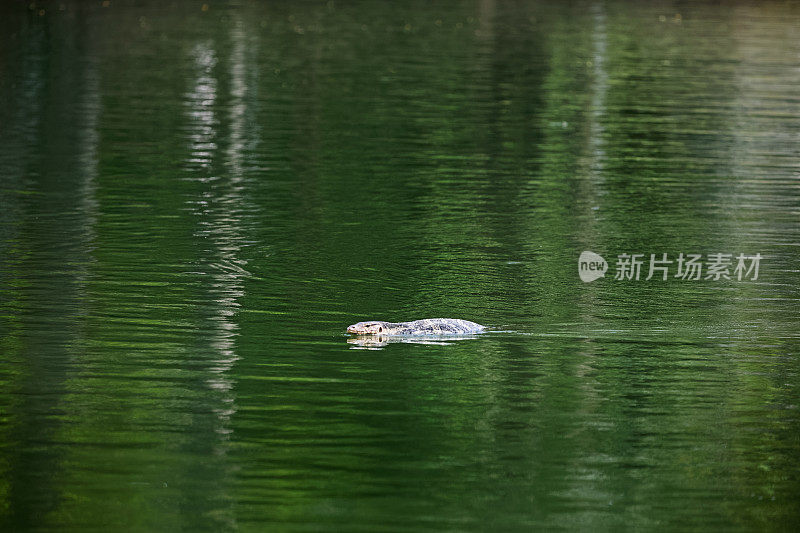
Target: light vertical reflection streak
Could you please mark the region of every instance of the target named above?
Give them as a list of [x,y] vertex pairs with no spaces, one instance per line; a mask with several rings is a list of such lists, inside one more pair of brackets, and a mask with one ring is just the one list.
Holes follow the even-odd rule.
[[208,43],[198,43],[192,51],[192,59],[198,75],[194,82],[192,89],[186,96],[186,103],[191,124],[191,130],[188,136],[190,144],[190,154],[189,163],[205,168],[209,167],[212,159],[213,153],[217,146],[216,142],[215,113],[213,108],[217,100],[217,81],[212,72],[217,62],[215,52]]
[[[213,174],[221,138],[218,111],[220,105],[219,84],[214,72],[218,62],[217,53],[211,42],[197,43],[190,55],[196,75],[193,86],[187,94],[187,113],[190,123],[188,137],[190,152],[188,163],[198,174],[197,180],[206,184],[201,197],[192,202],[192,211],[200,221],[196,236],[211,244],[203,252],[208,274],[211,278],[210,289],[212,315],[210,319],[211,333],[210,346],[216,354],[208,369],[210,374],[205,381],[207,386],[220,394],[221,405],[214,409],[217,422],[215,430],[225,442],[231,433],[229,426],[230,418],[236,411],[233,391],[234,381],[227,374],[238,358],[234,349],[238,326],[234,319],[239,299],[244,295],[243,278],[248,275],[238,259],[241,232],[237,210],[240,193],[240,175],[241,133],[244,111],[241,107],[244,88],[243,44],[235,44],[243,39],[239,31],[235,29],[232,36],[234,45],[231,57],[233,82],[231,92],[231,132],[230,147],[225,153],[234,163],[229,175],[222,177]],[[225,453],[225,447],[219,446],[216,452],[221,455]]]
[[592,43],[593,47],[592,64],[594,82],[591,97],[591,111],[589,117],[589,149],[591,182],[596,183],[602,181],[603,160],[605,156],[602,136],[604,132],[602,121],[605,114],[605,106],[608,87],[608,75],[605,68],[607,49],[606,15],[602,4],[597,3],[592,8],[594,28],[592,35]]

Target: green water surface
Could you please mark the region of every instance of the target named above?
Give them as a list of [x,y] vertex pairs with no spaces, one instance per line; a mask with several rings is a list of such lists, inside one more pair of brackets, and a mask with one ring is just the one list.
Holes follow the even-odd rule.
[[[791,531],[800,527],[800,8],[791,2],[338,2],[163,2],[136,0],[37,2],[0,4],[0,531],[467,531],[600,530]],[[487,334],[450,343],[361,345],[343,333],[347,324],[368,319],[399,321],[439,316],[469,319],[491,327]],[[732,253],[731,280],[675,278],[678,256]],[[605,257],[607,276],[587,284],[578,277],[578,256],[587,249]],[[644,254],[640,280],[613,279],[620,254]],[[758,277],[733,275],[737,255],[762,255]],[[651,257],[672,259],[668,279],[647,277]]]

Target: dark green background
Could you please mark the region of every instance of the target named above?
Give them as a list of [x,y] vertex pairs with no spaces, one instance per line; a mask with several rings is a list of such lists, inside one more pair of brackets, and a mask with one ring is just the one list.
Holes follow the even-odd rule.
[[[790,530],[800,522],[800,288],[800,8],[786,2],[257,2],[112,2],[3,2],[0,8],[0,530],[218,531],[627,529],[682,530]],[[576,260],[583,249],[599,252],[612,264],[620,253],[760,253],[764,258],[757,281],[579,281]],[[496,331],[450,345],[390,344],[381,350],[359,350],[343,336],[346,325],[365,319],[406,320],[446,315],[482,322]]]

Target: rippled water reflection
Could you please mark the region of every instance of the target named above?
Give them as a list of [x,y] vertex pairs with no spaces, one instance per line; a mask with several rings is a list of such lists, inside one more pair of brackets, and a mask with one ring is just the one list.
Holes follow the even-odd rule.
[[[800,340],[797,251],[800,241],[800,97],[800,10],[789,2],[687,3],[592,2],[564,4],[479,1],[434,4],[280,3],[33,2],[0,7],[0,529],[264,530],[703,529],[790,529],[798,524]],[[764,258],[758,280],[579,281],[575,263],[584,249],[602,254],[612,265],[620,253],[760,253]],[[438,316],[460,317],[489,325],[495,331],[469,340],[359,343],[343,329],[359,319],[408,320]]]

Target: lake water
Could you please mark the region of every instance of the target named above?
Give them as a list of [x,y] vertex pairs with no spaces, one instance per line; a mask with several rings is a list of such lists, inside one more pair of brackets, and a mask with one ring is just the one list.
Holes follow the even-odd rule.
[[[368,2],[37,2],[0,5],[0,530],[265,531],[793,530],[800,526],[800,8],[787,2],[454,2],[387,4]],[[361,343],[345,335],[346,325],[368,319],[399,321],[439,316],[474,320],[492,328],[486,335],[447,343]],[[577,258],[585,250],[606,258],[606,277],[583,283]],[[676,277],[680,256],[701,255],[701,279]],[[642,254],[640,279],[619,279],[625,254]],[[729,254],[728,278],[710,278],[714,254]],[[749,268],[760,253],[759,272],[735,270],[742,253]]]

